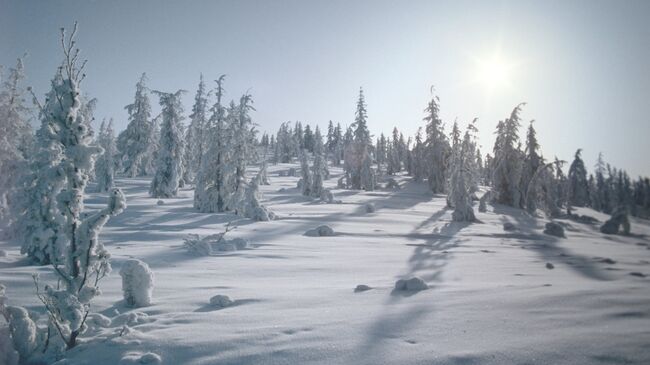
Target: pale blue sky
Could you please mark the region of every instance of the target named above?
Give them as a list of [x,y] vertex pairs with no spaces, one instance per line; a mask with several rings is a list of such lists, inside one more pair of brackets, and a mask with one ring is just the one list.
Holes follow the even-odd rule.
[[[132,101],[136,81],[142,72],[147,72],[151,89],[167,90],[186,89],[186,112],[190,109],[200,71],[209,81],[226,72],[228,97],[236,98],[250,87],[257,110],[254,117],[261,129],[274,132],[281,122],[298,120],[325,127],[329,119],[346,124],[352,122],[359,85],[365,89],[371,133],[388,132],[396,125],[409,136],[420,126],[432,84],[441,98],[441,115],[449,126],[456,117],[462,125],[477,116],[483,153],[491,150],[495,125],[520,101],[529,102],[522,117],[535,120],[544,156],[570,160],[576,148],[581,147],[590,168],[600,150],[608,161],[635,174],[649,175],[650,101],[650,1],[218,1],[0,1],[0,65],[13,65],[15,58],[28,51],[26,63],[29,84],[42,96],[61,58],[57,29],[79,22],[78,43],[88,63],[84,91],[100,100],[95,118],[114,117],[119,130],[127,124],[124,106]],[[477,62],[484,63],[496,52],[507,65],[504,82],[476,82]]]

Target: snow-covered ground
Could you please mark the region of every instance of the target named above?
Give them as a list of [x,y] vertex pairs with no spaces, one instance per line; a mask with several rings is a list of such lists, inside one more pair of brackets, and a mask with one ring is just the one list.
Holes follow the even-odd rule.
[[[399,176],[402,189],[368,192],[332,189],[340,204],[322,204],[301,196],[295,185],[299,177],[279,177],[279,172],[295,165],[269,165],[270,186],[262,186],[265,204],[281,218],[271,222],[255,222],[228,214],[199,214],[192,206],[192,190],[184,189],[178,199],[165,199],[163,206],[147,196],[148,179],[117,179],[127,196],[128,210],[111,220],[100,236],[113,256],[113,273],[101,283],[102,294],[93,304],[93,311],[111,318],[111,325],[98,323],[87,341],[68,353],[68,364],[120,364],[143,363],[184,364],[649,364],[650,358],[650,223],[634,219],[631,237],[601,235],[598,226],[565,221],[567,239],[542,234],[546,220],[530,218],[523,211],[490,205],[487,213],[476,213],[481,224],[453,224],[443,196],[432,196],[424,185]],[[39,272],[43,281],[53,278],[50,267],[30,266],[14,245],[0,242],[8,256],[0,258],[0,282],[6,285],[10,303],[43,312],[35,297],[31,273]],[[145,261],[156,274],[152,306],[131,310],[122,301],[120,267],[131,257]],[[182,240],[190,234],[208,235],[220,233],[231,220],[236,227],[225,238],[245,237],[251,244],[249,248],[203,256],[188,254]],[[426,291],[393,291],[396,280],[419,275],[430,286]],[[309,237],[303,233],[324,224],[334,229],[335,236]],[[223,308],[210,304],[210,298],[220,294],[230,296],[233,305]],[[103,207],[105,196],[90,193],[85,204],[89,209]],[[341,171],[335,168],[327,184],[333,188]],[[604,221],[607,216],[585,209],[578,211]],[[512,221],[518,230],[504,231],[503,223]],[[358,284],[366,284],[371,290],[354,292]],[[374,203],[375,212],[367,213],[366,203]]]

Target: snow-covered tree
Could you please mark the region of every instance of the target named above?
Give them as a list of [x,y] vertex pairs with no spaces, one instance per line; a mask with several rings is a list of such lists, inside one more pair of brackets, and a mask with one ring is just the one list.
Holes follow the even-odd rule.
[[[39,131],[39,154],[53,153],[49,163],[41,166],[46,170],[36,176],[34,186],[56,184],[55,195],[51,190],[44,192],[35,189],[46,211],[40,210],[34,206],[30,208],[48,216],[46,221],[31,222],[31,227],[35,228],[37,239],[31,243],[47,242],[51,244],[49,258],[53,265],[58,281],[56,286],[46,285],[42,292],[36,277],[37,295],[45,306],[49,320],[49,329],[59,334],[62,346],[68,349],[76,346],[78,337],[84,330],[92,299],[100,293],[98,283],[110,270],[109,254],[98,238],[99,232],[110,217],[120,213],[126,206],[123,194],[117,189],[111,192],[107,207],[83,218],[83,197],[95,157],[102,149],[91,145],[92,134],[82,109],[82,100],[79,86],[83,78],[83,63],[79,68],[76,62],[80,51],[73,49],[75,31],[66,39],[62,29],[62,42],[65,59],[52,84],[52,88],[41,113],[42,125]],[[50,346],[56,346],[53,341],[49,341]],[[51,209],[55,204],[57,209]],[[34,237],[34,231],[29,236]]]
[[205,85],[202,73],[195,97],[195,101],[192,110],[192,114],[189,116],[190,122],[186,132],[185,155],[184,160],[185,162],[184,175],[183,179],[188,183],[193,182],[201,164],[201,160],[204,154],[206,148],[205,135],[205,131],[207,123],[207,93],[205,89]]
[[217,79],[216,101],[211,110],[211,116],[208,121],[207,134],[207,153],[201,161],[201,165],[196,180],[196,186],[194,194],[194,205],[200,212],[223,212],[230,209],[229,204],[230,198],[234,192],[234,187],[228,184],[234,172],[234,166],[230,164],[232,149],[230,148],[232,140],[230,134],[230,130],[226,124],[226,109],[222,103],[224,92],[223,83],[226,75],[222,75]]
[[370,154],[371,142],[371,137],[367,125],[367,114],[365,101],[362,88],[360,90],[355,119],[355,123],[351,126],[353,129],[352,135],[353,140],[347,145],[345,155],[345,168],[348,188],[357,189],[361,189],[369,191],[374,190],[375,184],[375,174],[372,168],[372,159]]
[[510,116],[503,122],[499,122],[497,129],[497,136],[494,148],[494,168],[492,177],[494,198],[497,203],[511,206],[519,208],[522,200],[522,193],[519,185],[521,177],[523,154],[520,150],[518,145],[519,139],[518,133],[520,125],[520,112],[525,103],[521,103],[514,108]]
[[327,166],[327,161],[325,152],[325,148],[323,145],[322,137],[317,126],[314,137],[314,160],[312,170],[312,182],[311,195],[314,197],[322,197],[325,190],[323,183],[329,176],[329,170]]
[[113,128],[113,119],[111,118],[107,125],[104,120],[102,122],[98,138],[98,144],[103,150],[103,151],[97,160],[95,168],[95,178],[97,185],[97,191],[102,192],[106,192],[113,188],[114,184],[114,165],[115,167],[114,157],[117,153],[114,133]]
[[581,207],[586,205],[589,201],[587,174],[584,162],[581,158],[581,149],[578,149],[574,156],[574,160],[570,166],[568,176],[567,208],[570,209],[570,206],[576,206]]
[[536,133],[533,124],[534,121],[531,121],[528,128],[526,139],[525,154],[521,179],[521,191],[524,192],[523,198],[526,210],[532,214],[536,211],[539,197],[537,185],[538,181],[536,179],[537,172],[543,164],[543,160],[538,153],[539,148],[539,144],[537,140]]
[[146,74],[143,73],[136,86],[135,101],[125,107],[129,115],[129,122],[126,129],[118,135],[118,148],[120,152],[125,175],[132,177],[145,175],[148,173],[146,164],[147,160],[151,161],[151,144],[155,141],[154,128],[151,118],[151,108],[147,92],[146,81]]
[[[470,188],[470,182],[473,178],[474,173],[473,168],[473,162],[475,157],[472,138],[471,129],[468,128],[461,143],[457,142],[458,146],[455,145],[454,151],[452,155],[452,162],[451,166],[452,170],[450,181],[450,195],[447,199],[454,208],[452,215],[453,221],[471,222],[476,220],[472,205],[472,192]],[[457,139],[451,138],[455,141]]]
[[169,198],[177,195],[178,190],[183,171],[182,166],[184,146],[182,131],[183,109],[181,103],[180,96],[184,91],[180,90],[174,93],[155,92],[160,98],[160,104],[162,108],[162,120],[160,142],[159,141],[160,149],[158,153],[156,164],[156,170],[150,186],[149,195],[154,198]]
[[450,153],[450,148],[449,143],[444,133],[442,121],[439,116],[439,98],[435,95],[429,103],[425,111],[426,115],[423,120],[427,123],[425,128],[426,136],[426,146],[428,150],[428,180],[429,186],[433,193],[444,193],[447,186],[448,172],[448,157]]
[[312,196],[312,174],[309,168],[307,155],[307,151],[304,149],[300,155],[301,169],[301,178],[299,182],[299,186],[301,189],[302,195],[307,196]]
[[14,224],[20,213],[19,199],[16,195],[21,193],[19,183],[26,175],[33,138],[30,122],[30,110],[25,104],[25,91],[21,85],[24,78],[24,69],[22,59],[18,59],[16,67],[10,70],[8,78],[3,82],[0,94],[0,227],[6,227]]

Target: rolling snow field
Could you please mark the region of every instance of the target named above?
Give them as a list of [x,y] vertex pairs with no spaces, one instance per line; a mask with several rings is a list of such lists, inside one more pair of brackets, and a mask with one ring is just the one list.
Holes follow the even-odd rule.
[[[272,222],[256,222],[229,214],[205,214],[194,210],[191,186],[181,190],[179,198],[158,200],[148,197],[149,178],[118,178],[116,185],[125,191],[128,207],[124,213],[111,219],[100,235],[112,255],[113,273],[99,284],[103,293],[93,302],[91,318],[88,332],[60,364],[477,364],[650,364],[650,222],[632,218],[632,236],[602,235],[598,228],[608,217],[587,208],[576,211],[600,220],[593,225],[558,219],[565,227],[566,239],[543,234],[546,219],[529,217],[524,211],[490,204],[486,213],[478,213],[478,201],[474,207],[479,223],[467,224],[450,222],[452,210],[445,209],[445,197],[432,195],[425,184],[412,182],[407,176],[397,176],[401,189],[381,189],[371,192],[335,189],[341,170],[334,167],[327,183],[338,203],[326,204],[302,196],[296,186],[298,178],[278,176],[296,164],[269,165],[270,186],[261,186],[264,204],[279,216]],[[31,273],[40,273],[42,283],[54,281],[51,266],[31,266],[15,243],[0,242],[0,283],[6,284],[9,303],[43,314],[43,308],[35,296]],[[152,305],[134,309],[123,303],[119,271],[126,260],[135,258],[146,262],[155,274]],[[222,232],[228,221],[233,228],[225,238],[244,238],[250,243],[247,248],[201,256],[188,253],[182,243],[189,234],[205,236]],[[429,289],[418,291],[394,290],[396,281],[416,276],[426,281]],[[88,193],[85,211],[103,208],[107,194]],[[333,236],[306,236],[305,232],[326,224],[334,230]],[[233,302],[220,307],[221,299],[209,300],[217,295],[227,295]],[[515,230],[503,230],[506,222],[514,223]],[[369,290],[355,290],[358,285],[368,285]],[[367,203],[373,203],[375,212],[368,212]]]

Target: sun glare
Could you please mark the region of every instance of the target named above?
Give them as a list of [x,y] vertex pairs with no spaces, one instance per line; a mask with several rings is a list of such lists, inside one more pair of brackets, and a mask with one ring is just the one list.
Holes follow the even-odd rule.
[[510,86],[512,79],[512,73],[513,69],[512,64],[502,57],[498,55],[493,55],[493,56],[477,60],[476,65],[476,76],[475,74],[476,81],[489,91],[494,91],[506,88]]

